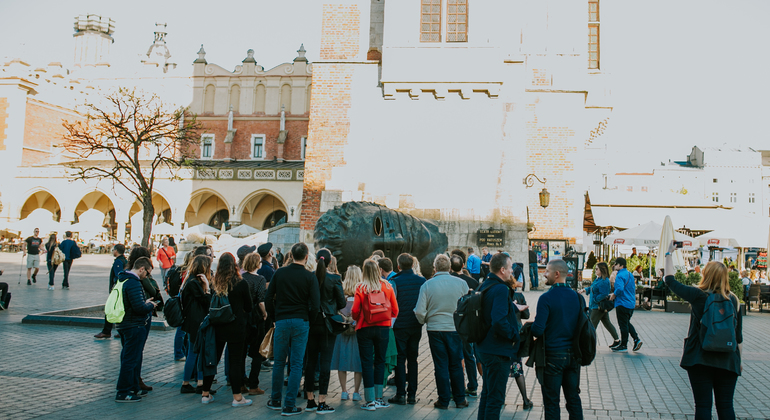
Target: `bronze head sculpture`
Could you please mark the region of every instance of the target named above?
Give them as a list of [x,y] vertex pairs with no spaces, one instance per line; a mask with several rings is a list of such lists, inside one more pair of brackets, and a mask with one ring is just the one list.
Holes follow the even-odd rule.
[[382,250],[386,256],[395,262],[400,254],[405,252],[414,256],[419,260],[422,273],[427,279],[433,274],[433,260],[437,254],[445,252],[448,244],[447,236],[440,232],[435,221],[422,219],[370,202],[347,202],[323,214],[316,224],[314,232],[315,249],[328,248],[336,258],[339,271],[344,273],[349,265],[360,265],[376,250]]

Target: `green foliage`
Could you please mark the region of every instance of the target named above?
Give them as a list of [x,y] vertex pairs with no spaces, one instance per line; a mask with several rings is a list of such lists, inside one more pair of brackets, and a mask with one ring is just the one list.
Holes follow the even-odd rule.
[[627,259],[627,269],[632,272],[637,266],[641,265],[642,269],[642,275],[648,278],[648,270],[651,264],[652,269],[649,272],[652,277],[656,276],[654,272],[655,262],[655,258],[648,259],[645,255],[639,256],[632,256]]
[[595,266],[597,262],[597,258],[595,256],[593,251],[591,251],[587,259],[586,264],[586,268],[589,269],[593,269]]
[[730,271],[728,275],[729,281],[730,290],[737,296],[740,301],[743,301],[744,295],[744,291],[743,284],[740,277],[738,272]]
[[701,274],[693,271],[693,272],[688,273],[686,277],[686,282],[682,284],[685,284],[691,286],[696,286],[701,282],[702,278]]

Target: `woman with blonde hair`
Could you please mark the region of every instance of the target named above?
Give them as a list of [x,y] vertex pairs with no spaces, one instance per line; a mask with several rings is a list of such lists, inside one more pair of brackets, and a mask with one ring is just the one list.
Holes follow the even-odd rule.
[[[719,420],[735,419],[733,404],[733,398],[738,377],[741,373],[742,331],[742,319],[737,298],[730,290],[728,270],[724,263],[713,261],[708,263],[703,271],[703,278],[698,286],[685,286],[675,280],[673,261],[671,255],[676,249],[672,240],[665,255],[665,281],[671,291],[691,303],[691,314],[689,330],[680,364],[688,373],[695,402],[695,420],[710,419],[712,410],[712,394]],[[701,321],[707,311],[706,304],[713,295],[710,305],[720,305],[723,311],[732,304],[732,314],[724,314],[728,319],[732,317],[735,327],[735,343],[727,342],[725,351],[709,351],[704,349],[701,333],[707,331],[708,325],[703,325]],[[728,347],[734,344],[734,350]]]
[[[363,263],[362,281],[356,288],[352,310],[352,315],[356,323],[356,333],[361,361],[366,403],[360,408],[370,411],[390,406],[382,397],[383,385],[380,381],[384,379],[386,353],[389,340],[389,330],[392,323],[392,318],[396,318],[398,314],[398,306],[393,289],[387,281],[381,279],[379,265],[375,261],[368,259]],[[388,313],[377,313],[370,310],[372,306],[389,307]]]
[[[215,336],[216,340],[217,364],[224,350],[225,345],[227,345],[230,359],[230,371],[235,373],[230,376],[232,386],[233,398],[232,407],[248,406],[252,404],[252,400],[246,399],[241,394],[244,380],[243,373],[245,369],[244,345],[247,322],[247,312],[251,312],[253,307],[250,291],[247,282],[243,281],[234,257],[231,253],[227,252],[220,257],[216,272],[211,284],[212,292],[219,296],[228,298],[235,320],[225,324],[218,324],[214,325]],[[214,374],[203,378],[202,404],[207,404],[215,400],[210,393],[214,378]]]
[[347,331],[337,336],[332,356],[331,366],[330,369],[338,371],[338,376],[341,387],[341,400],[349,400],[349,395],[347,385],[347,372],[354,372],[354,392],[352,396],[352,401],[358,401],[361,399],[359,391],[362,379],[362,373],[361,360],[355,330],[355,322],[352,318],[351,313],[357,286],[362,282],[362,270],[357,266],[352,265],[347,268],[344,280],[342,284],[347,306],[341,310],[342,315],[345,316],[346,320],[352,322],[353,326],[351,333]]

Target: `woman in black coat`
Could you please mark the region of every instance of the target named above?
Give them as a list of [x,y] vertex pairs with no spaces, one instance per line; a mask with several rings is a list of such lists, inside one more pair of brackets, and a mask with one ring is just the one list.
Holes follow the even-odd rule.
[[[742,342],[742,320],[737,297],[730,292],[728,269],[723,263],[714,261],[708,263],[703,271],[703,278],[698,286],[686,286],[675,280],[673,260],[671,255],[676,249],[672,241],[665,256],[665,281],[670,290],[691,304],[691,314],[689,330],[680,364],[688,373],[695,402],[695,420],[711,419],[712,405],[712,393],[719,420],[735,419],[733,400],[737,380],[742,370],[741,360]],[[733,306],[732,320],[735,324],[734,350],[714,351],[704,350],[701,335],[702,326],[701,321],[705,314],[707,301],[711,295],[715,295],[715,302],[724,298],[723,303],[731,302]],[[724,342],[731,345],[732,338]]]
[[195,369],[197,361],[197,355],[194,351],[194,345],[200,325],[208,313],[210,304],[211,296],[209,281],[211,277],[211,258],[204,255],[198,255],[193,259],[188,267],[181,291],[184,320],[182,330],[188,334],[190,342],[184,368],[183,381],[180,393],[202,393],[202,372],[197,372],[197,389],[190,385]]
[[[215,276],[211,284],[213,293],[221,297],[227,297],[235,319],[227,324],[214,324],[216,339],[217,364],[220,359],[226,344],[229,352],[231,372],[244,372],[244,366],[245,358],[243,354],[245,345],[246,329],[253,306],[248,284],[242,280],[235,258],[231,253],[225,253],[220,257]],[[242,397],[243,374],[235,374],[230,377],[233,394],[232,407],[249,406],[253,401]],[[208,404],[214,400],[210,392],[215,375],[206,375],[203,379],[202,404]]]
[[[308,400],[306,411],[316,411],[320,413],[327,413],[334,412],[334,409],[325,403],[330,377],[330,365],[336,339],[336,335],[329,330],[330,322],[329,317],[338,314],[339,310],[346,306],[346,301],[342,287],[341,276],[327,271],[327,266],[332,260],[331,253],[325,248],[316,253],[316,275],[320,292],[320,314],[315,317],[315,321],[310,325],[307,348],[307,362],[305,373],[304,385]],[[314,392],[315,372],[320,357],[319,394],[318,405],[315,401]]]

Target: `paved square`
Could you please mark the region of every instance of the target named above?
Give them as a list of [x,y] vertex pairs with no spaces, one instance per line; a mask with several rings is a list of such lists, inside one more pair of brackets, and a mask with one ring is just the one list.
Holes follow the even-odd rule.
[[[24,272],[18,286],[21,254],[0,253],[0,270],[6,271],[0,280],[9,283],[13,297],[10,310],[0,312],[0,379],[4,387],[0,397],[0,419],[58,419],[155,418],[170,419],[280,416],[265,407],[267,396],[253,396],[254,406],[237,409],[230,407],[231,396],[220,365],[218,379],[220,389],[213,404],[202,405],[198,396],[179,394],[183,364],[173,360],[173,332],[152,331],[145,347],[143,370],[144,381],[155,388],[140,404],[116,404],[114,400],[119,364],[120,340],[98,340],[91,338],[99,329],[20,324],[26,314],[101,304],[107,299],[107,276],[112,258],[106,255],[84,255],[72,268],[70,290],[61,290],[61,268],[57,274],[55,291],[48,291],[45,268],[39,273],[37,285],[27,286]],[[692,396],[685,371],[679,367],[682,343],[687,331],[689,315],[636,311],[632,320],[644,342],[640,353],[612,354],[607,347],[611,337],[599,326],[599,354],[592,365],[582,370],[581,395],[586,419],[620,419],[641,418],[692,419],[694,411]],[[739,379],[735,396],[736,414],[741,419],[770,419],[770,315],[753,312],[744,321],[743,375]],[[414,406],[396,406],[371,413],[362,411],[351,401],[340,403],[340,389],[336,373],[332,372],[328,402],[338,410],[330,417],[343,418],[475,419],[479,401],[470,398],[470,407],[465,409],[434,410],[432,406],[436,393],[427,338],[425,334],[421,347],[418,404]],[[508,419],[543,419],[542,397],[532,370],[525,368],[529,393],[536,406],[530,411],[523,411],[518,390],[511,379],[502,417]],[[261,372],[261,387],[269,389],[271,372]],[[527,292],[526,296],[533,309],[540,292]],[[390,386],[385,391],[386,399],[395,393]],[[298,398],[298,406],[304,406],[304,400]],[[352,390],[352,374],[348,386]]]

